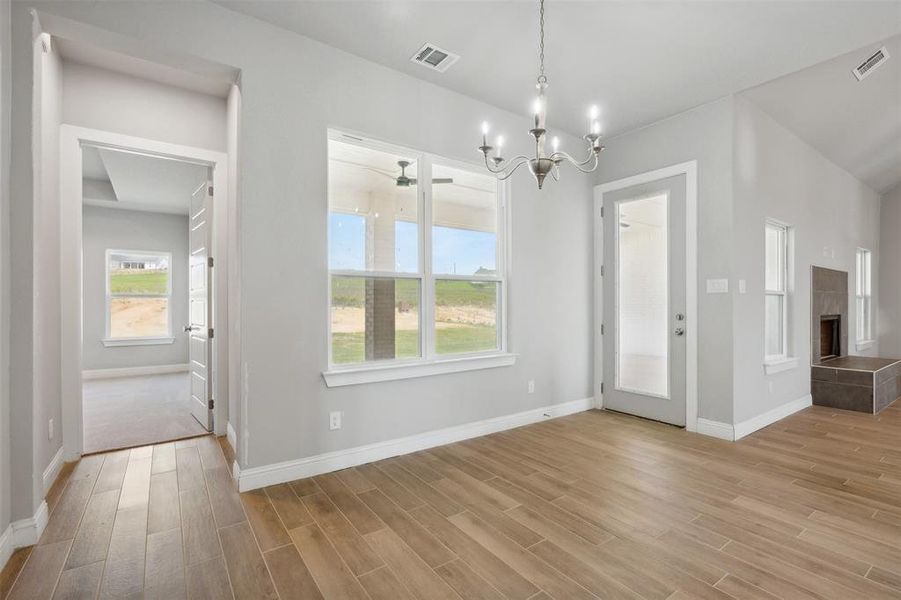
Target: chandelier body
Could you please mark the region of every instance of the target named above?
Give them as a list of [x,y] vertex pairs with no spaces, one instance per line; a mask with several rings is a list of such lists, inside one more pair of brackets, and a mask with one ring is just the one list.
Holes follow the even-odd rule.
[[539,0],[539,73],[536,84],[538,93],[533,105],[534,125],[528,132],[534,139],[535,147],[534,156],[519,155],[509,159],[502,156],[503,136],[498,136],[495,146],[488,145],[487,138],[489,127],[488,122],[482,123],[482,143],[478,149],[482,152],[487,169],[501,180],[507,179],[523,165],[527,164],[540,189],[549,173],[555,180],[559,180],[559,165],[565,161],[585,173],[595,171],[599,162],[599,154],[604,148],[600,143],[600,126],[597,120],[599,112],[596,106],[590,109],[588,132],[582,139],[586,141],[587,153],[584,159],[577,159],[566,152],[560,151],[558,138],[554,137],[552,141],[552,153],[547,154],[545,149],[548,135],[546,126],[547,106],[546,101],[547,79],[544,66],[544,0]]

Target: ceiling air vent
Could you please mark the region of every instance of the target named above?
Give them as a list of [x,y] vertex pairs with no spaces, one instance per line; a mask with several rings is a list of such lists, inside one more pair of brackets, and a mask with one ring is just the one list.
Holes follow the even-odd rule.
[[444,72],[461,57],[457,55],[442,49],[433,44],[425,44],[417,53],[412,56],[410,60],[415,63],[420,64],[426,67],[439,72]]
[[885,46],[883,46],[853,70],[854,75],[859,81],[870,75],[873,71],[884,63],[890,56]]

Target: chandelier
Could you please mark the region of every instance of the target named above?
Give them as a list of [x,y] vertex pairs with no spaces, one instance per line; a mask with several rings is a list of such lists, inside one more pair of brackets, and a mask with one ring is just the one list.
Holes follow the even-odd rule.
[[536,84],[538,93],[533,105],[534,127],[528,131],[535,141],[535,157],[520,155],[510,159],[502,157],[503,136],[497,136],[495,146],[488,145],[487,138],[490,127],[487,122],[482,122],[482,143],[478,149],[483,153],[487,169],[501,180],[508,179],[522,164],[527,164],[541,190],[546,176],[550,173],[554,180],[559,180],[559,165],[565,160],[583,173],[593,172],[598,166],[598,153],[605,148],[600,143],[600,125],[598,121],[599,109],[593,105],[589,111],[588,132],[582,139],[587,142],[587,157],[583,160],[578,160],[566,152],[559,150],[559,140],[556,136],[551,140],[552,154],[546,155],[545,148],[547,139],[546,118],[547,109],[546,100],[547,78],[545,74],[544,57],[544,29],[545,19],[544,0],[539,0],[539,72]]

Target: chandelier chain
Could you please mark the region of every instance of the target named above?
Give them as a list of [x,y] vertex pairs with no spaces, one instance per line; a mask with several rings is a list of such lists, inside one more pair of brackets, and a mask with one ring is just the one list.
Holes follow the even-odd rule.
[[544,66],[545,52],[544,50],[545,46],[544,37],[545,17],[544,0],[539,0],[540,8],[539,12],[540,16],[539,21],[540,28],[539,45],[539,71],[538,84],[547,83],[547,78],[545,74],[545,64]]

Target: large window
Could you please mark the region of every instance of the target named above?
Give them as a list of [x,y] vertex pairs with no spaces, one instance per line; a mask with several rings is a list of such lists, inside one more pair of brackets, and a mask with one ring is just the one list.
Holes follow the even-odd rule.
[[767,222],[765,228],[765,360],[771,361],[787,358],[787,310],[789,229],[786,225],[774,222]]
[[329,141],[328,201],[329,205],[330,364],[338,366],[380,361],[415,362],[452,355],[490,354],[504,350],[502,310],[504,293],[503,212],[497,179],[478,170],[416,152],[382,145],[351,141],[334,134]]
[[171,279],[170,275],[171,255],[167,253],[156,253],[121,250],[106,250],[107,295],[107,322],[106,337],[108,341],[167,338],[171,336],[170,315],[171,293]]
[[872,311],[872,254],[870,250],[858,248],[856,257],[856,342],[866,342],[873,339]]

